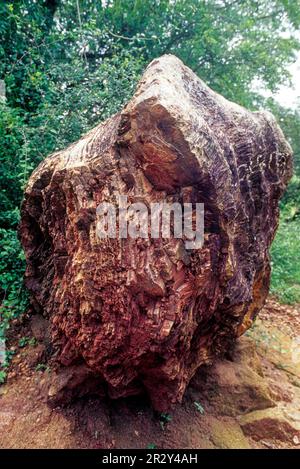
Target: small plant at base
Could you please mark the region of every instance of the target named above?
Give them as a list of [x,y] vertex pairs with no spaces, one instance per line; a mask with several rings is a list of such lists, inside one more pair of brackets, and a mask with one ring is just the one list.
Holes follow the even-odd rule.
[[160,416],[159,421],[160,419],[160,425],[163,431],[165,428],[166,423],[167,423],[171,422],[172,418],[172,416],[170,414],[166,413],[161,413]]
[[147,447],[147,449],[156,449],[157,447],[155,443],[149,443]]
[[26,337],[26,336],[20,339],[18,344],[20,348],[22,348],[26,346],[26,345],[35,346],[37,342],[35,338]]
[[1,370],[0,371],[0,385],[4,383],[6,379],[7,375],[7,373],[5,371]]
[[194,406],[196,407],[197,411],[203,415],[205,413],[205,409],[204,408],[198,401],[194,401]]

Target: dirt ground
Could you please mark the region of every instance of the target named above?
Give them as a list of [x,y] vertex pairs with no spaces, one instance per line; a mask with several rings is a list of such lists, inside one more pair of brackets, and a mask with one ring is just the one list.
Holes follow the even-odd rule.
[[239,340],[234,351],[211,367],[201,367],[188,387],[181,405],[177,405],[169,414],[156,415],[145,397],[135,397],[113,401],[97,397],[87,397],[79,399],[65,407],[50,408],[47,403],[44,384],[51,370],[42,362],[43,347],[29,338],[31,334],[26,317],[21,323],[16,323],[9,343],[10,349],[15,352],[7,382],[0,387],[0,448],[156,448],[160,449],[233,448],[300,448],[300,306],[280,305],[271,297],[251,330]]

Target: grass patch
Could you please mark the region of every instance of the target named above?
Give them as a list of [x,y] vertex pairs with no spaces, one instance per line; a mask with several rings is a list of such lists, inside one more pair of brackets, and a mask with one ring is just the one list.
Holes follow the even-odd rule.
[[289,220],[282,218],[274,241],[271,249],[272,265],[271,288],[271,293],[275,295],[279,300],[280,302],[289,304],[300,303],[300,251],[299,247],[300,243],[300,218],[296,217],[295,219]]

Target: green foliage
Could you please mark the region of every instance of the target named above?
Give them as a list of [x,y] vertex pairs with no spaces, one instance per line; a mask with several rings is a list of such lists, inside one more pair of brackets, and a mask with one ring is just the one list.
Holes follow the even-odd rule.
[[75,1],[63,1],[57,11],[57,17],[65,30],[64,34],[68,44],[73,48],[72,36],[75,32],[79,43],[75,46],[88,63],[94,66],[104,57],[110,56],[116,45],[128,50],[135,56],[142,56],[146,62],[165,53],[173,53],[179,57],[206,81],[212,87],[227,97],[246,105],[252,105],[255,98],[252,88],[252,81],[257,78],[270,90],[275,91],[281,83],[288,79],[287,66],[293,59],[299,45],[292,32],[300,26],[300,9],[297,1],[275,0],[231,0],[227,1],[213,0],[158,0],[111,0],[106,2],[106,7],[100,2],[85,0],[80,1],[81,17],[81,27],[78,22],[78,16]]
[[37,342],[35,338],[26,336],[25,336],[21,338],[20,337],[18,345],[20,349],[28,345],[33,346],[35,346]]
[[299,244],[300,218],[299,216],[291,220],[281,219],[278,231],[274,240],[271,251],[272,259],[272,272],[271,293],[275,294],[282,302],[291,304],[296,302],[300,303],[300,257]]
[[299,137],[300,133],[300,109],[290,110],[277,107],[272,103],[271,108],[275,115],[276,115],[285,134],[289,140],[294,152],[294,163],[295,173],[281,202],[281,215],[279,227],[271,249],[272,263],[271,293],[277,296],[279,300],[285,303],[291,303],[300,302],[300,260],[299,243],[300,221],[300,141]]
[[265,104],[276,117],[285,135],[289,142],[292,147],[294,154],[294,168],[296,176],[300,176],[300,115],[300,104],[296,109],[292,109],[284,108],[275,103],[273,99],[268,99]]
[[300,218],[300,176],[294,175],[290,182],[286,191],[281,201],[281,215],[284,221],[289,221],[297,219],[295,218]]
[[1,244],[0,263],[0,291],[2,296],[2,300],[0,310],[1,321],[0,324],[0,340],[4,339],[11,320],[17,317],[26,309],[27,303],[27,294],[23,287],[22,282],[24,271],[24,256],[17,238],[16,233],[13,229],[6,229],[0,228],[0,240]]
[[287,137],[293,149],[294,155],[294,175],[281,201],[281,217],[278,231],[271,249],[272,263],[271,293],[275,294],[280,301],[286,303],[291,303],[300,302],[300,253],[299,249],[300,231],[300,132],[300,108],[292,110],[281,108],[272,101],[268,100],[268,104],[270,109],[276,116],[286,137]]
[[272,264],[271,293],[275,294],[281,302],[292,304],[296,302],[300,303],[300,253],[299,249],[300,217],[300,176],[294,175],[281,202],[281,215],[279,227],[271,249]]

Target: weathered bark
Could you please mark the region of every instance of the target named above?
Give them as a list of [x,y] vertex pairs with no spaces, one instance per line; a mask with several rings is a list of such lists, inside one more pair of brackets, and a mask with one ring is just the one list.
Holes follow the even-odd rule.
[[[102,379],[112,397],[126,396],[146,389],[156,409],[164,410],[173,403],[181,400],[186,387],[197,368],[225,350],[249,327],[263,304],[268,292],[270,271],[269,250],[278,222],[278,202],[292,173],[291,150],[271,114],[264,112],[252,113],[216,94],[174,56],[167,55],[153,61],[146,70],[132,99],[122,112],[105,121],[68,148],[45,159],[31,176],[23,201],[20,232],[27,259],[26,282],[35,309],[50,321],[53,352],[52,360],[64,367],[84,363],[95,377]],[[115,202],[118,194],[128,195],[128,202],[203,202],[205,206],[205,240],[202,249],[187,251],[181,239],[98,239],[96,232],[96,207],[103,201]]]

